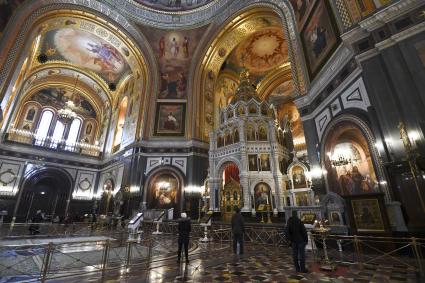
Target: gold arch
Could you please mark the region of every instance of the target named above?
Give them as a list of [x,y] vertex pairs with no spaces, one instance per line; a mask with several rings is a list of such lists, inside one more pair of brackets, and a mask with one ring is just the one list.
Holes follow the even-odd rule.
[[[27,77],[24,83],[28,82],[28,79],[37,74],[43,71],[47,70],[62,69],[66,69],[74,71],[83,75],[91,79],[106,95],[110,104],[112,104],[114,98],[111,94],[107,85],[104,80],[101,79],[95,72],[86,70],[78,67],[73,64],[69,62],[49,61],[49,63],[40,65],[33,67],[26,77]],[[49,79],[55,75],[49,75],[45,77],[42,79]],[[57,76],[66,77],[70,77],[62,74],[58,74]],[[41,78],[37,78],[31,83],[35,82]],[[96,90],[92,88],[94,93],[96,93]],[[79,84],[83,82],[80,80]],[[95,95],[99,96],[98,94]]]
[[[47,12],[39,16],[32,24],[28,32],[25,40],[31,42],[31,48],[33,53],[31,55],[32,60],[30,70],[38,68],[41,65],[45,65],[47,69],[51,63],[77,68],[78,72],[83,73],[84,69],[67,62],[57,61],[52,61],[42,64],[34,60],[39,53],[39,45],[44,34],[51,30],[63,27],[73,27],[68,25],[82,22],[94,26],[94,30],[101,30],[107,37],[100,37],[114,46],[121,53],[128,64],[135,78],[135,89],[141,94],[140,109],[143,109],[148,100],[148,91],[152,86],[148,68],[147,60],[139,47],[132,38],[128,36],[116,26],[105,18],[92,14],[88,12],[75,9],[71,10],[60,9]],[[95,79],[102,87],[110,98],[112,103],[118,92],[105,88],[106,83],[95,73],[85,70],[86,74],[90,72],[90,77]],[[144,116],[148,114],[146,111],[140,111],[141,113],[138,118],[136,129],[136,140],[140,138],[142,131]],[[41,36],[37,44],[35,41]]]
[[[59,87],[68,89],[73,91],[75,84],[75,79],[70,77],[66,77],[66,80],[61,80],[60,82],[56,81],[44,81],[34,85],[27,91],[21,97],[18,103],[18,107],[19,109],[15,118],[20,116],[23,107],[22,107],[29,97],[41,90],[46,88],[50,88]],[[75,89],[85,97],[94,107],[97,114],[96,116],[96,120],[99,124],[102,113],[102,105],[101,101],[93,99],[93,94],[89,94],[86,92],[92,90],[85,85],[77,85]]]
[[213,127],[213,123],[209,123],[205,117],[214,113],[206,113],[205,109],[208,102],[206,98],[215,93],[215,84],[222,65],[233,49],[243,40],[257,31],[264,28],[271,27],[270,23],[277,23],[282,24],[282,19],[271,7],[253,7],[239,13],[226,23],[219,33],[213,37],[213,41],[209,43],[209,47],[203,56],[202,60],[198,65],[195,70],[196,77],[194,79],[194,93],[199,93],[200,95],[198,108],[205,111],[196,111],[197,115],[195,119],[189,119],[195,121],[195,136],[199,136],[201,140],[208,141],[209,133]]
[[257,87],[257,91],[259,95],[259,97],[263,100],[267,98],[275,88],[284,82],[292,79],[291,66],[292,65],[288,62],[283,64],[276,69],[272,72],[269,72],[261,81],[258,85]]

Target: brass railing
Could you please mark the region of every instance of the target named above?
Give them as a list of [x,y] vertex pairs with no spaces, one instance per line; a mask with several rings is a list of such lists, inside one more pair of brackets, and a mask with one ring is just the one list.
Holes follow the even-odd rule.
[[[91,272],[107,272],[117,270],[131,272],[130,267],[143,268],[149,269],[153,257],[159,260],[176,253],[177,229],[177,222],[163,222],[160,226],[161,235],[151,235],[156,229],[156,224],[146,221],[141,226],[142,235],[141,240],[127,240],[128,235],[125,229],[117,231],[97,228],[96,232],[92,232],[86,223],[77,223],[73,234],[64,234],[61,225],[55,225],[61,228],[46,231],[57,231],[56,236],[65,238],[70,235],[75,236],[99,236],[108,237],[107,240],[83,241],[78,242],[37,244],[29,245],[10,245],[0,244],[0,278],[20,278],[24,281],[44,281],[49,279]],[[313,261],[319,263],[323,262],[325,254],[333,264],[337,265],[342,263],[353,265],[362,269],[372,265],[378,265],[383,267],[400,266],[412,272],[425,276],[424,271],[425,267],[423,253],[425,249],[425,239],[416,238],[358,236],[322,235],[313,233],[311,237]],[[244,238],[247,243],[279,247],[288,245],[281,227],[273,227],[253,225],[247,225],[245,229]],[[230,249],[232,238],[232,233],[230,225],[214,224],[209,228],[208,237],[212,242],[206,245],[199,243],[196,253],[207,253],[212,246],[221,249]],[[204,236],[203,226],[193,222],[191,237],[193,243]]]
[[69,142],[65,140],[61,139],[55,139],[52,137],[45,137],[39,136],[35,133],[30,131],[21,129],[9,128],[7,132],[4,135],[4,140],[6,141],[29,145],[35,147],[40,147],[46,149],[65,152],[71,152],[83,155],[98,157],[101,155],[101,148],[97,145],[87,143],[83,142]]
[[314,260],[317,262],[323,262],[327,256],[330,262],[337,264],[341,263],[356,264],[361,270],[371,265],[392,266],[398,266],[418,273],[422,276],[425,276],[425,260],[423,254],[425,250],[425,239],[420,238],[366,236],[361,236],[323,235],[312,233],[311,236]]
[[86,275],[92,273],[100,273],[103,275],[107,272],[127,270],[133,267],[139,270],[148,270],[153,257],[158,257],[171,253],[175,253],[176,245],[174,237],[159,235],[154,237],[148,234],[143,233],[144,236],[139,240],[127,240],[123,242],[117,241],[111,238],[104,240],[89,240],[79,241],[78,237],[74,243],[71,238],[66,238],[70,241],[61,243],[50,242],[45,244],[0,244],[0,279],[7,281],[44,282],[50,279],[55,279],[72,276]]

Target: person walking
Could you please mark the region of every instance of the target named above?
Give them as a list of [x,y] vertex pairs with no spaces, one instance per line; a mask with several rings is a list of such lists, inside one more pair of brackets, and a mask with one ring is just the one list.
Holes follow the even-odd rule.
[[239,254],[243,254],[244,252],[243,243],[244,225],[244,221],[242,215],[241,216],[239,207],[235,207],[235,212],[232,217],[231,221],[233,237],[233,250],[234,254],[237,254],[237,244],[239,244]]
[[177,262],[180,262],[182,249],[182,246],[184,246],[185,258],[187,263],[189,262],[188,253],[189,240],[190,236],[191,228],[191,223],[189,218],[188,218],[186,213],[181,213],[181,217],[178,222],[178,257]]
[[307,231],[304,225],[298,217],[297,215],[297,211],[292,211],[292,216],[288,219],[287,223],[286,232],[288,239],[291,243],[293,252],[293,259],[295,268],[297,272],[307,273],[308,271],[305,266],[305,247],[308,241]]

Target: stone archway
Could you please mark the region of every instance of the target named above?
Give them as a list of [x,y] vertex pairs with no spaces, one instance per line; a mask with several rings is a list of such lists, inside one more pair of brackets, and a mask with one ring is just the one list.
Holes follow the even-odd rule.
[[45,168],[34,172],[27,177],[21,187],[15,209],[16,222],[22,222],[30,220],[37,210],[41,210],[49,220],[58,215],[62,219],[67,215],[69,207],[70,196],[73,182],[71,176],[66,172],[62,170],[54,168]]
[[375,146],[375,139],[368,125],[358,117],[351,115],[341,115],[332,121],[327,127],[324,134],[321,149],[321,161],[322,167],[326,169],[327,173],[326,178],[328,192],[334,192],[340,195],[347,195],[381,191],[385,193],[386,200],[390,201],[391,199],[386,182],[381,182],[386,179],[379,154]]
[[177,169],[170,166],[158,169],[152,171],[148,177],[144,190],[144,202],[148,210],[153,210],[174,209],[174,217],[179,216],[184,209],[184,196],[183,192],[184,188],[184,180],[181,174]]

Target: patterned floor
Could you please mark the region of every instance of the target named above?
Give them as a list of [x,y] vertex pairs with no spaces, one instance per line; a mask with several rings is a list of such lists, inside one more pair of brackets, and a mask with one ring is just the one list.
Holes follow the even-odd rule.
[[[369,265],[360,271],[356,266],[347,264],[339,264],[334,272],[321,271],[318,264],[314,264],[309,261],[308,266],[311,271],[307,274],[296,273],[293,268],[290,249],[284,248],[267,248],[249,245],[246,249],[246,253],[242,256],[234,256],[228,246],[224,247],[217,244],[200,244],[197,248],[191,251],[190,262],[177,264],[176,257],[171,257],[151,263],[150,272],[134,270],[125,275],[109,274],[102,280],[93,277],[75,278],[71,280],[61,280],[61,282],[132,282],[147,282],[151,283],[162,282],[287,282],[291,283],[300,282],[333,282],[337,283],[350,282],[421,282],[414,270],[400,266],[385,267],[377,265]],[[309,259],[313,257],[308,254]]]

